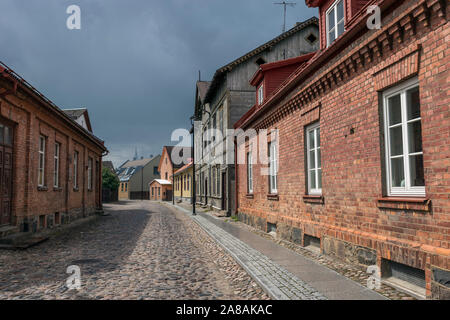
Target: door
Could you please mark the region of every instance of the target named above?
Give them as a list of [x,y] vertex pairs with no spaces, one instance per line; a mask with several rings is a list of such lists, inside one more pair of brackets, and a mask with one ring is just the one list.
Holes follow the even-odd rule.
[[226,180],[226,174],[224,171],[222,174],[222,200],[221,198],[222,202],[221,209],[224,210],[226,210],[226,192],[227,190],[226,185],[227,187]]
[[0,225],[9,225],[11,222],[12,182],[13,170],[13,127],[0,121]]
[[208,203],[208,183],[206,178],[205,180],[205,205],[209,204]]

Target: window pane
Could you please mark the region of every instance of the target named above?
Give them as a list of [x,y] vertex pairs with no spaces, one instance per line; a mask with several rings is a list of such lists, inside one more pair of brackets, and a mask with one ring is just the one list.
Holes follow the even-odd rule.
[[3,130],[4,126],[0,124],[0,144],[3,144],[3,138],[4,134]]
[[335,34],[334,28],[329,34],[329,43],[331,44],[336,39]]
[[344,10],[343,1],[340,1],[337,6],[337,21],[339,21],[343,19],[344,17]]
[[409,157],[410,163],[410,169],[411,185],[412,187],[425,186],[424,177],[423,155],[419,155],[415,156],[411,156]]
[[315,152],[314,150],[311,151],[309,151],[309,157],[310,155],[309,162],[310,160],[309,165],[309,169],[313,169],[316,168],[315,163],[316,165]]
[[316,189],[316,171],[314,170],[310,170],[309,173],[310,188],[312,189]]
[[390,133],[390,140],[391,156],[403,155],[403,146],[402,131],[402,127],[400,126],[401,127],[397,127],[389,129]]
[[407,99],[407,119],[410,120],[415,119],[420,117],[420,105],[419,88],[417,87],[407,91],[406,95]]
[[317,147],[320,147],[320,128],[321,127],[317,128]]
[[318,189],[322,189],[322,171],[320,168],[318,171]]
[[5,129],[4,136],[4,143],[7,145],[11,145],[12,143],[12,138],[11,129],[9,127],[5,126],[4,129]]
[[314,149],[315,147],[314,139],[315,140],[314,130],[310,130],[308,133],[309,145],[309,150]]
[[392,182],[392,187],[405,187],[404,170],[404,166],[403,157],[392,159],[391,160]]
[[318,160],[317,158],[318,162],[318,168],[321,168],[321,149],[318,149],[317,154]]
[[335,10],[334,8],[329,12],[328,17],[328,31],[329,31],[334,28],[335,24]]
[[400,95],[395,96],[388,99],[389,111],[389,125],[391,126],[396,124],[401,123],[401,103]]
[[337,31],[338,29],[338,37],[344,33],[344,23],[343,21],[339,23],[338,26]]
[[409,123],[408,126],[409,153],[423,152],[422,151],[422,137],[421,122],[419,121],[415,121],[417,122]]

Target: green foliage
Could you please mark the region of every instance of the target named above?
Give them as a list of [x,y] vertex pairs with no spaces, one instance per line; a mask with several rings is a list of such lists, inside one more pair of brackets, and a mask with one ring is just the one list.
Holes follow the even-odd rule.
[[102,173],[102,187],[105,189],[109,189],[113,191],[117,190],[119,188],[120,182],[117,176],[107,168],[103,168]]

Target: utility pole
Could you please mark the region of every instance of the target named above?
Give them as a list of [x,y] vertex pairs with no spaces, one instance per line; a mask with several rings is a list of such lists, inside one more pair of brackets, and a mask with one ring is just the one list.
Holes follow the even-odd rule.
[[289,6],[294,7],[297,3],[292,2],[288,2],[284,1],[279,3],[273,3],[276,5],[283,5],[284,9],[284,20],[283,29],[283,33],[286,32],[286,20],[287,6]]

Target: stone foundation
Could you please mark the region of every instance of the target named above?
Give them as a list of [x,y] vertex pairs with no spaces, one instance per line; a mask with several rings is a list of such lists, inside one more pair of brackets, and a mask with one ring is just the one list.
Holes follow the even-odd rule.
[[[45,215],[45,225],[44,229],[51,229],[60,225],[66,225],[80,219],[94,215],[97,212],[95,207],[84,208],[80,208],[72,210],[69,213],[65,212],[59,212],[60,223],[58,225],[55,220],[55,213]],[[16,219],[19,232],[28,233],[35,233],[42,230],[42,228],[39,228],[39,220],[40,214],[31,216],[17,217]]]
[[431,290],[431,299],[436,300],[450,300],[450,271],[437,268],[433,267],[432,269]]
[[327,236],[323,236],[321,240],[322,244],[322,248],[321,249],[323,253],[332,256],[334,256],[343,260],[348,263],[363,266],[377,265],[377,255],[376,250],[371,249],[340,240]]

